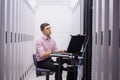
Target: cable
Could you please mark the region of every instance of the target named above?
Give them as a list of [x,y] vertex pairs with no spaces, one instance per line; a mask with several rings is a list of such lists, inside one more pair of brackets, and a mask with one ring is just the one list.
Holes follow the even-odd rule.
[[[81,78],[80,73],[80,66],[82,62],[83,59],[79,59],[78,68],[78,79],[76,80],[80,80],[80,76]],[[84,57],[87,46],[89,41],[89,37],[88,37],[83,51],[82,57]]]

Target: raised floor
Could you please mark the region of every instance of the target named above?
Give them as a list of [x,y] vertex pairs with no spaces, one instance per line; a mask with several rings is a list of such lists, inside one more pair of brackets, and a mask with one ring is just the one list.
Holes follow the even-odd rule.
[[[46,76],[42,76],[36,77],[35,70],[34,68],[30,75],[25,79],[28,80],[46,80]],[[63,80],[66,80],[66,76],[67,72],[65,71],[63,71],[62,78],[63,76]],[[54,77],[55,74],[52,75],[51,74],[49,80],[55,80]]]

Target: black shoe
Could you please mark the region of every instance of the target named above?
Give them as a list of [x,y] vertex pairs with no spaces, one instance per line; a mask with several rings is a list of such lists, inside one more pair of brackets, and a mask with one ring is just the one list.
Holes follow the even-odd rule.
[[36,70],[36,74],[37,78],[38,76],[42,76],[42,73],[37,71]]

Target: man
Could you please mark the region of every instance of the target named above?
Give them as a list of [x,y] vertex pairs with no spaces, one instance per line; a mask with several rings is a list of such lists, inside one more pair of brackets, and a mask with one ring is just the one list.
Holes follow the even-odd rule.
[[[37,41],[36,44],[36,52],[37,56],[36,54],[37,58],[37,67],[49,69],[52,71],[56,72],[55,76],[55,80],[58,80],[58,75],[59,75],[63,72],[59,73],[58,72],[58,66],[55,66],[54,64],[55,62],[51,59],[50,54],[53,52],[61,52],[62,53],[66,51],[64,50],[58,50],[56,44],[56,42],[52,39],[50,35],[51,35],[51,31],[50,24],[46,23],[42,23],[44,24],[41,24],[40,28],[43,34],[42,38]],[[75,70],[73,69],[69,71],[68,69],[67,80],[77,80],[77,72],[72,70]],[[67,63],[65,62],[70,63],[71,63],[71,60],[67,59],[69,60],[62,60],[61,64],[62,63]]]
[[56,42],[52,39],[50,35],[51,35],[51,31],[50,24],[46,23],[42,23],[44,24],[41,24],[40,28],[43,34],[42,38],[37,41],[36,44],[36,51],[37,63],[37,67],[49,69],[52,71],[56,72],[55,76],[55,80],[58,80],[58,74],[59,74],[61,73],[58,73],[58,69],[57,66],[54,65],[55,62],[51,59],[50,54],[53,52],[64,52],[64,50],[58,50],[56,44]]

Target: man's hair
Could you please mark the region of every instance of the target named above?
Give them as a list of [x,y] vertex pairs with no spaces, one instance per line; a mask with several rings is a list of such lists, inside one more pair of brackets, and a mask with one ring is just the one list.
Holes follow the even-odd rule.
[[44,30],[45,27],[51,25],[48,23],[42,23],[40,26],[41,31]]

